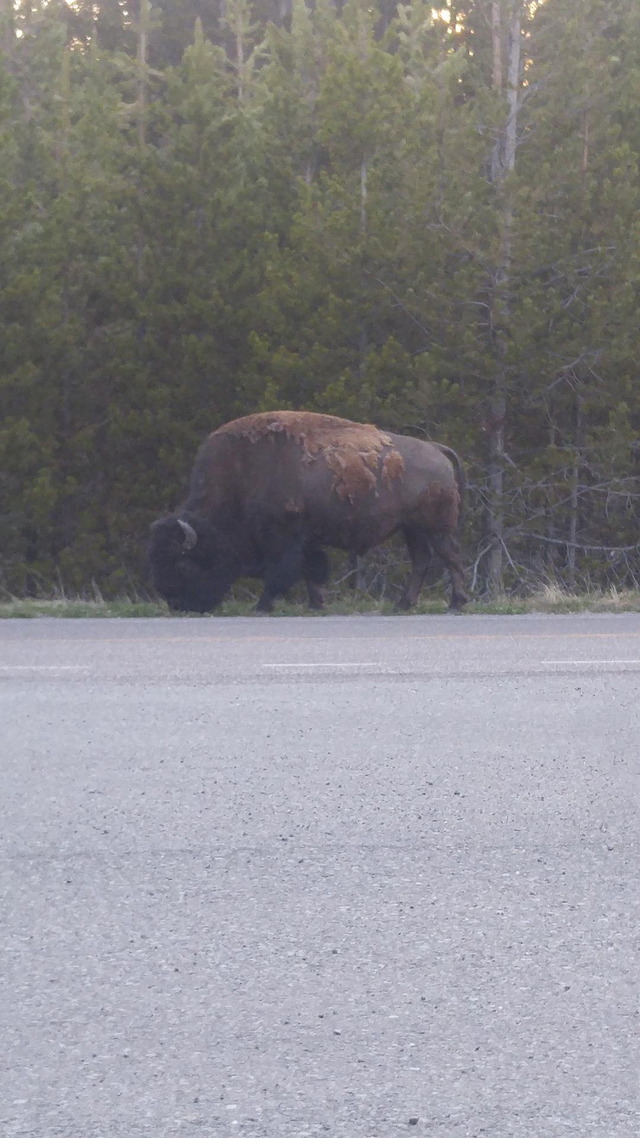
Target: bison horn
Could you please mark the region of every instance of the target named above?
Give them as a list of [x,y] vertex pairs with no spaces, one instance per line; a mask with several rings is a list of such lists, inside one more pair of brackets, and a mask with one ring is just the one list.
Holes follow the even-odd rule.
[[178,524],[184,533],[184,549],[189,550],[193,548],[197,541],[197,534],[194,528],[188,523],[181,519],[177,519]]

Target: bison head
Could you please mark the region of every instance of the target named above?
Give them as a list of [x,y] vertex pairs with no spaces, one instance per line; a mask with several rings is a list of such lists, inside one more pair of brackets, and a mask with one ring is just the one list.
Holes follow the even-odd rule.
[[207,523],[192,517],[188,520],[172,515],[154,522],[151,528],[149,559],[155,588],[171,608],[177,611],[203,613],[213,610],[222,600],[236,576],[227,544]]

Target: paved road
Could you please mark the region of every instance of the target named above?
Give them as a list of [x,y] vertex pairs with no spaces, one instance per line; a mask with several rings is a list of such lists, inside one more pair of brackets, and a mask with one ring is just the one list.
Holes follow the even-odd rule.
[[640,1130],[640,617],[446,617],[4,622],[0,628],[2,987],[0,1130],[1,1138],[162,1138],[169,1135],[264,1138],[395,1138],[406,1133],[441,1138],[636,1138]]

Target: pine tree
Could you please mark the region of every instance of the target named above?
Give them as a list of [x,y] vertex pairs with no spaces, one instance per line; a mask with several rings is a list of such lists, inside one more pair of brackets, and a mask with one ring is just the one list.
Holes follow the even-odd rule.
[[[522,322],[526,320],[532,346],[527,391],[521,405],[521,430],[525,423],[530,449],[536,450],[535,482],[544,488],[544,523],[528,501],[526,530],[532,531],[550,573],[577,584],[580,564],[591,573],[598,562],[612,564],[605,547],[631,545],[636,513],[633,485],[637,472],[634,445],[639,420],[633,359],[633,305],[638,276],[639,150],[637,124],[627,111],[638,65],[638,7],[625,0],[610,5],[597,0],[576,7],[561,0],[549,0],[539,11],[532,30],[530,78],[532,97],[526,112],[525,143],[522,148],[521,208],[529,223],[521,231],[521,279],[517,293]],[[631,580],[634,572],[626,555],[611,554],[621,567],[621,579]]]

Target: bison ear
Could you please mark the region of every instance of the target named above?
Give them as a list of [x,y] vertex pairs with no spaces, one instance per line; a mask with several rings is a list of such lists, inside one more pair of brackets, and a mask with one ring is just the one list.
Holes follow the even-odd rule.
[[197,542],[198,538],[197,532],[190,524],[179,518],[177,520],[178,524],[183,532],[184,536],[183,542],[184,550],[187,551],[193,548]]

